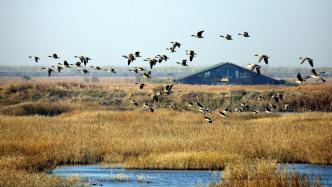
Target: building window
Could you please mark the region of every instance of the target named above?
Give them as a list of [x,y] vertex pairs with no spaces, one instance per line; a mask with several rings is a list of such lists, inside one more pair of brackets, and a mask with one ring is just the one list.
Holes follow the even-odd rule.
[[239,77],[239,71],[237,70],[236,69],[235,74],[236,79],[240,78]]
[[203,77],[206,78],[210,78],[210,72],[205,72]]

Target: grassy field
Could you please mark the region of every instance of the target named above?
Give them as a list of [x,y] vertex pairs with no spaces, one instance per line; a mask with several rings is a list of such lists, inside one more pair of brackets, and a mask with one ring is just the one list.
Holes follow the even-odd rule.
[[[63,164],[84,164],[101,162],[113,166],[121,165],[127,168],[152,169],[225,169],[226,174],[220,186],[241,186],[244,178],[248,179],[249,170],[243,170],[243,164],[258,162],[265,174],[271,178],[275,178],[272,183],[253,183],[249,186],[266,186],[270,184],[277,186],[287,182],[287,176],[276,171],[276,163],[283,162],[295,162],[321,164],[332,164],[332,113],[326,112],[318,112],[290,113],[282,115],[261,113],[257,115],[249,113],[232,113],[229,118],[221,118],[214,112],[209,115],[215,120],[211,125],[203,120],[203,114],[183,107],[179,110],[173,110],[161,107],[169,102],[173,102],[180,106],[184,104],[191,93],[198,93],[203,94],[191,98],[216,108],[229,104],[226,99],[218,105],[213,105],[218,99],[222,100],[230,88],[235,93],[245,89],[246,93],[239,101],[249,99],[247,95],[257,92],[265,94],[276,91],[281,91],[287,95],[295,92],[293,99],[313,97],[312,101],[304,100],[299,100],[310,107],[315,106],[318,111],[319,107],[332,106],[331,97],[332,85],[310,85],[298,87],[251,86],[247,87],[237,86],[228,87],[224,86],[194,86],[174,85],[174,95],[163,99],[154,113],[145,111],[140,107],[133,107],[126,100],[134,98],[141,102],[149,99],[149,94],[161,85],[148,85],[144,91],[140,91],[136,86],[122,83],[92,85],[80,83],[44,83],[32,83],[2,84],[1,88],[0,143],[0,186],[40,186],[44,184],[49,186],[70,185],[78,181],[74,178],[66,181],[44,174],[50,169]],[[318,96],[325,96],[323,105],[309,105]],[[294,180],[300,184],[305,183],[305,179],[296,176]],[[102,106],[105,101],[112,101]],[[285,97],[286,102],[292,99]]]

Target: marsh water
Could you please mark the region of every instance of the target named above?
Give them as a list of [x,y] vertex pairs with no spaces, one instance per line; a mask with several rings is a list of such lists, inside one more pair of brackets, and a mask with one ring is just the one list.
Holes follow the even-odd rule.
[[[222,174],[222,171],[186,170],[130,170],[118,168],[107,168],[100,165],[78,165],[74,166],[59,166],[50,173],[62,177],[78,177],[91,186],[119,186],[134,187],[157,186],[206,186],[213,183],[218,183]],[[290,164],[286,165],[281,165],[281,168],[287,167],[290,172],[297,172],[301,174],[305,174],[309,176],[309,181],[312,181],[319,177],[321,182],[324,186],[332,186],[332,166],[326,166],[303,164]]]

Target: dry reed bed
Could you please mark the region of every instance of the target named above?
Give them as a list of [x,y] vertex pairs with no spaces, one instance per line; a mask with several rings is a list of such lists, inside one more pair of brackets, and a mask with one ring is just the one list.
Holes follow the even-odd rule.
[[[41,85],[47,85],[53,87],[61,85],[82,85],[85,87],[95,87],[107,89],[121,89],[127,91],[137,90],[137,85],[132,84],[135,82],[134,77],[103,77],[99,78],[101,82],[95,83],[89,83],[85,82],[83,77],[59,77],[53,78],[43,77],[33,78],[33,81],[25,81],[19,78],[13,78],[11,77],[6,79],[4,78],[0,78],[0,87],[7,87],[13,85],[22,85],[26,84]],[[173,88],[174,90],[186,92],[195,92],[199,91],[206,92],[216,92],[232,90],[242,90],[263,92],[266,91],[286,91],[293,92],[291,91],[314,92],[320,92],[322,91],[332,93],[332,81],[329,81],[325,83],[310,83],[299,86],[270,85],[220,85],[216,86],[198,85],[193,85],[179,84]],[[154,86],[163,84],[153,84],[148,82],[148,85],[153,85],[152,87],[147,85],[146,89],[151,91]],[[166,83],[170,83],[169,81]]]
[[309,113],[275,116],[244,114],[233,114],[232,118],[222,119],[215,114],[212,115],[215,120],[212,125],[208,124],[203,120],[201,114],[190,112],[177,112],[165,109],[157,109],[154,114],[140,110],[121,112],[117,111],[69,112],[56,117],[33,116],[15,117],[1,115],[0,120],[0,169],[0,182],[14,186],[19,186],[24,183],[28,186],[40,186],[43,181],[49,186],[60,184],[68,184],[73,181],[66,182],[39,172],[48,170],[60,164],[90,163],[103,162],[114,164],[119,163],[128,168],[155,169],[222,169],[241,160],[264,159],[273,159],[279,162],[303,162],[321,164],[332,164],[332,113]]
[[116,112],[106,111],[67,113],[54,118],[37,116],[25,117],[15,117],[1,116],[0,122],[1,126],[0,156],[23,156],[25,163],[24,169],[42,171],[61,163],[90,163],[102,161],[123,162],[130,168],[195,169],[222,169],[226,163],[236,160],[243,159],[266,158],[275,159],[279,162],[303,162],[325,164],[332,164],[332,113],[307,113],[270,118],[263,115],[259,118],[251,119],[250,115],[241,115],[226,119],[219,119],[218,115],[213,117],[217,120],[211,125],[206,123],[200,114],[189,112],[176,112],[163,109],[159,109],[154,114],[142,111]]
[[[190,110],[186,105],[189,101],[194,102],[201,102],[206,106],[215,109],[229,106],[230,101],[229,97],[231,91],[232,99],[232,109],[240,106],[240,102],[248,103],[251,109],[264,111],[266,104],[271,102],[271,96],[277,92],[285,94],[283,102],[278,104],[278,112],[284,109],[284,104],[289,104],[289,112],[295,111],[299,112],[308,111],[332,111],[332,84],[316,85],[306,85],[298,87],[270,86],[202,86],[174,85],[174,86],[174,93],[170,96],[163,96],[156,105],[158,107],[166,107],[167,104],[175,104],[179,110]],[[0,88],[0,107],[21,103],[22,101],[29,102],[65,102],[74,103],[81,106],[80,108],[96,110],[106,108],[114,110],[131,110],[135,107],[128,102],[129,99],[134,99],[141,104],[151,100],[150,95],[163,86],[159,84],[149,84],[143,90],[139,90],[138,86],[132,83],[93,84],[89,84],[80,82],[55,82],[50,84],[44,83],[29,83],[19,82],[15,84],[10,84],[4,87]],[[261,101],[257,101],[258,94],[264,98]]]
[[289,173],[287,169],[280,171],[279,165],[275,161],[271,160],[259,160],[241,161],[234,162],[231,166],[227,166],[223,173],[222,180],[220,184],[214,185],[217,187],[244,187],[242,186],[251,187],[278,187],[287,186],[298,187],[317,186],[322,186],[318,178],[310,181],[307,176],[294,173]]

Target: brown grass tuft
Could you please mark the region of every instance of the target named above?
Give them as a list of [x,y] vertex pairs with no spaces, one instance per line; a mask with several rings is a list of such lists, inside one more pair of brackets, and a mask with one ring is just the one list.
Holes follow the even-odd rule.
[[72,107],[70,105],[62,103],[47,103],[37,102],[39,103],[33,102],[27,102],[29,103],[24,103],[3,107],[0,111],[2,114],[15,116],[34,115],[54,116],[71,111]]
[[307,176],[294,173],[290,173],[286,170],[284,171],[280,171],[279,166],[275,161],[271,160],[251,160],[249,161],[239,161],[231,165],[227,166],[223,173],[222,182],[215,186],[222,187],[229,187],[227,186],[236,187],[240,187],[244,186],[249,187],[267,187],[265,186],[274,187],[286,186],[299,187],[307,187],[312,185],[321,186],[319,181],[312,181],[311,185],[310,184]]

